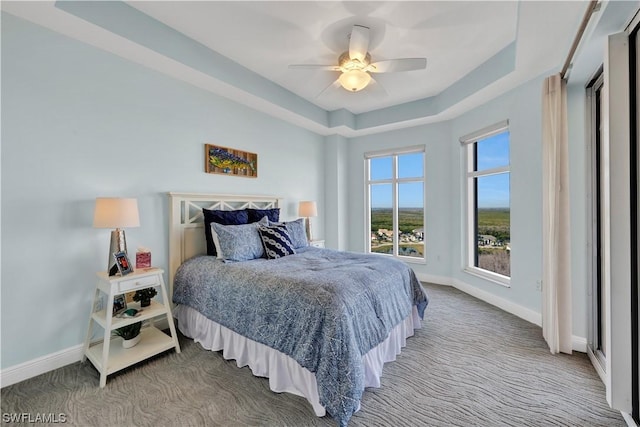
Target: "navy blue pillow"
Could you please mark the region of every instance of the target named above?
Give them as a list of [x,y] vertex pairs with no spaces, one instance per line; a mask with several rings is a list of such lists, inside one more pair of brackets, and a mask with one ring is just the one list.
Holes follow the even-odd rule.
[[258,231],[264,248],[265,254],[268,259],[275,259],[296,253],[293,247],[290,236],[287,232],[286,226],[282,225],[272,225],[268,226],[258,225]]
[[260,221],[264,216],[267,216],[269,221],[274,222],[278,222],[279,218],[280,208],[274,208],[272,209],[246,209],[248,216],[248,223],[252,223]]
[[211,256],[215,256],[217,255],[211,231],[211,224],[212,222],[224,225],[237,225],[249,223],[247,210],[233,210],[229,211],[217,210],[212,210],[203,208],[205,234],[207,250],[207,254]]

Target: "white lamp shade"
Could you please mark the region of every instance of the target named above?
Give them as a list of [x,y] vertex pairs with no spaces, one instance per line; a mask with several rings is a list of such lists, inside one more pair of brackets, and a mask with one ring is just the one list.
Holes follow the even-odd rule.
[[359,91],[363,89],[369,84],[371,80],[371,76],[367,72],[360,70],[355,69],[343,72],[338,79],[343,88],[351,92],[355,92]]
[[298,215],[302,217],[316,217],[317,215],[317,206],[315,201],[300,201],[299,206]]
[[140,227],[137,199],[131,198],[97,198],[95,208],[93,225],[97,228],[115,228],[136,227]]

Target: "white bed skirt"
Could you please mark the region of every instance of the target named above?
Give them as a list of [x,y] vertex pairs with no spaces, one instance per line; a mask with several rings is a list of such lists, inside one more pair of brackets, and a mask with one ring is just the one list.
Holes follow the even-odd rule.
[[[269,378],[270,389],[275,392],[288,392],[305,398],[309,401],[318,417],[324,416],[326,412],[319,399],[315,374],[299,365],[294,359],[279,351],[240,335],[221,325],[207,318],[191,307],[180,305],[174,309],[174,315],[178,320],[178,327],[184,335],[193,339],[207,350],[216,351],[222,350],[224,359],[235,359],[238,367],[249,366],[254,376]],[[421,328],[421,322],[415,306],[412,313],[392,330],[386,340],[368,352],[363,358],[365,373],[365,387],[379,387],[384,363],[395,360],[402,347],[406,346],[406,339],[414,334],[414,329]]]

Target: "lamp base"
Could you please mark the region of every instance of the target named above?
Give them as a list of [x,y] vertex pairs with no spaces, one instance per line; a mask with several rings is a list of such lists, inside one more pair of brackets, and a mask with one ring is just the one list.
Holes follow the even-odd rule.
[[311,228],[310,219],[308,216],[306,219],[306,232],[309,244],[312,240],[312,235]]
[[115,259],[113,255],[114,253],[124,251],[126,254],[127,252],[126,238],[124,230],[118,228],[111,231],[110,246],[108,256],[108,266],[107,270],[110,276],[115,275],[118,271]]

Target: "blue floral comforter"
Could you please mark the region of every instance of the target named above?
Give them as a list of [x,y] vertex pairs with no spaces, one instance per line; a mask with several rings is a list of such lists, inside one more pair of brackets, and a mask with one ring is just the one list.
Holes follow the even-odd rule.
[[309,247],[296,250],[297,254],[273,260],[261,259],[235,263],[225,263],[208,256],[196,257],[185,262],[176,273],[173,299],[175,303],[190,306],[212,320],[246,337],[287,354],[308,370],[315,373],[320,402],[331,416],[342,426],[346,425],[359,404],[364,388],[363,355],[384,340],[392,329],[411,313],[413,304],[417,306],[421,318],[429,300],[411,268],[397,260],[381,256],[344,252]]

